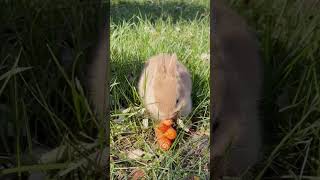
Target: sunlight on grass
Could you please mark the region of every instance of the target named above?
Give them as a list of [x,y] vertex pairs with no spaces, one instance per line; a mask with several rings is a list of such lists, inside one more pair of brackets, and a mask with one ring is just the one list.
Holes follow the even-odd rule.
[[[132,176],[132,172],[137,169],[142,169],[146,174],[146,178],[157,179],[179,179],[192,175],[196,175],[202,178],[208,177],[209,148],[208,150],[209,138],[209,69],[209,1],[190,2],[186,1],[170,1],[161,3],[132,1],[122,1],[112,3],[111,24],[111,69],[112,73],[111,86],[111,145],[111,178],[116,179],[126,178]],[[197,127],[198,135],[190,136],[178,127],[178,135],[170,151],[164,152],[157,147],[153,130],[153,122],[147,114],[141,104],[136,87],[144,62],[150,57],[159,53],[177,53],[178,58],[189,70],[192,75],[193,85],[192,93],[193,103],[193,111],[190,116],[183,120],[186,125]],[[137,150],[143,154],[135,158],[131,154]],[[144,127],[141,119],[148,119],[148,126]],[[196,120],[193,124],[191,119]]]

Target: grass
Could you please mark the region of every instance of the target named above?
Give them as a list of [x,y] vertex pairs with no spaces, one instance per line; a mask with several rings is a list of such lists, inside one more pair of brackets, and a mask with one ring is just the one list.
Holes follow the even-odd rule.
[[[110,95],[111,103],[111,154],[111,179],[126,179],[134,174],[137,170],[146,174],[147,179],[181,179],[191,175],[199,176],[203,179],[208,176],[209,148],[208,150],[209,136],[209,61],[204,56],[209,54],[209,1],[195,1],[191,2],[180,0],[161,2],[125,1],[112,1],[111,12],[111,70],[112,74]],[[181,129],[178,129],[178,136],[171,150],[167,152],[163,152],[157,147],[153,130],[153,122],[144,110],[137,92],[137,84],[144,62],[150,57],[162,52],[167,53],[176,53],[180,61],[185,64],[192,74],[193,86],[192,98],[194,103],[192,115],[183,120],[186,125],[197,127],[198,136],[190,136]],[[148,126],[144,127],[142,119],[148,119]],[[131,154],[135,152],[141,152],[140,156],[136,157]]]
[[320,38],[319,23],[320,16],[317,12],[319,5],[313,6],[311,1],[306,1],[303,5],[303,1],[289,1],[283,0],[277,1],[260,0],[252,2],[247,6],[242,3],[234,1],[230,1],[233,7],[246,18],[251,26],[257,33],[260,44],[261,56],[265,65],[265,79],[264,96],[262,100],[261,112],[261,117],[265,131],[265,157],[257,169],[257,177],[271,177],[277,179],[320,179],[320,141],[319,107],[320,103],[319,94],[319,60],[320,56],[319,51]]
[[[100,133],[105,131],[101,125],[102,121],[96,120],[86,99],[83,82],[84,68],[87,62],[90,46],[94,43],[98,13],[97,7],[91,2],[73,0],[69,1],[25,1],[19,0],[14,2],[8,1],[1,2],[0,11],[0,38],[1,42],[0,59],[0,179],[6,177],[20,179],[24,179],[30,176],[35,176],[37,172],[42,176],[55,179],[68,179],[81,176],[89,178],[101,178],[105,172],[105,168],[94,159],[104,151],[108,140],[101,141]],[[60,54],[62,47],[70,48],[70,57],[72,61],[70,65],[64,55]]]

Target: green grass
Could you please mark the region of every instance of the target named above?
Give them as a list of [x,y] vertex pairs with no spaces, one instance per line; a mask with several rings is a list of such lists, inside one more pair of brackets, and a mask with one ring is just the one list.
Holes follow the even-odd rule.
[[291,1],[281,0],[277,1],[261,0],[253,1],[247,6],[242,3],[232,1],[232,6],[247,19],[252,28],[256,31],[259,39],[260,45],[261,56],[265,66],[265,76],[264,97],[262,98],[261,115],[265,132],[265,157],[257,168],[258,177],[273,177],[277,179],[285,178],[296,179],[304,178],[308,179],[320,179],[320,137],[319,110],[320,106],[319,91],[320,53],[319,55],[320,33],[319,28],[320,17],[318,12],[319,4],[316,6],[311,5],[308,7],[301,1]]
[[[94,42],[97,30],[97,9],[92,2],[90,3],[84,1],[80,2],[76,0],[66,1],[55,0],[51,1],[27,1],[19,0],[15,1],[2,1],[0,7],[0,39],[1,43],[0,56],[0,180],[4,175],[13,178],[25,178],[37,172],[41,172],[48,177],[53,178],[68,179],[80,176],[90,178],[101,177],[106,169],[95,161],[98,152],[102,152],[106,147],[107,139],[100,140],[99,132],[105,132],[101,121],[95,119],[88,104],[85,94],[82,90],[84,86],[82,79],[84,74],[83,70],[87,59],[88,49]],[[71,66],[64,62],[60,53],[63,46],[71,46]],[[78,78],[82,83],[77,83]]]
[[[154,2],[132,1],[112,1],[111,12],[111,69],[112,73],[110,97],[111,101],[111,179],[121,179],[130,177],[133,170],[139,169],[144,171],[148,179],[180,179],[194,174],[202,179],[208,177],[209,147],[209,105],[210,101],[209,90],[209,61],[204,56],[209,54],[209,1],[178,1]],[[142,112],[143,108],[137,92],[137,83],[144,63],[148,58],[159,53],[176,53],[181,62],[186,65],[192,75],[193,85],[192,99],[194,104],[192,114],[183,121],[186,125],[197,127],[198,136],[190,136],[178,127],[178,136],[171,150],[163,153],[157,146],[153,130],[153,122],[147,114]],[[138,148],[145,154],[137,159],[132,159],[129,154]],[[148,127],[144,129],[142,123],[143,118],[148,118]],[[122,110],[132,108],[129,112]]]

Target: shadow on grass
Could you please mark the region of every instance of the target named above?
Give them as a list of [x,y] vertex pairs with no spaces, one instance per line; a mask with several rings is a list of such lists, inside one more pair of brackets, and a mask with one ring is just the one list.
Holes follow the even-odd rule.
[[111,98],[111,109],[113,109],[115,105],[119,107],[128,107],[129,104],[141,104],[136,96],[134,96],[133,89],[131,86],[135,87],[138,92],[137,86],[139,78],[143,68],[144,64],[142,61],[136,60],[140,58],[134,57],[129,57],[128,56],[127,61],[122,62],[116,61],[111,61],[110,64],[111,76],[110,83],[114,83],[115,82],[120,83],[110,92]]
[[[319,98],[317,100],[319,76],[306,75],[314,69],[318,69],[318,62],[311,57],[318,57],[317,51],[310,46],[311,42],[319,41],[316,35],[316,30],[312,33],[308,34],[309,31],[319,24],[311,19],[317,16],[317,8],[303,8],[311,4],[301,2],[301,4],[289,3],[284,5],[279,1],[263,1],[258,6],[253,3],[250,10],[235,6],[238,12],[247,18],[247,22],[253,26],[258,31],[261,48],[261,53],[264,64],[265,75],[263,91],[263,97],[261,105],[261,113],[260,117],[263,122],[262,126],[264,131],[264,152],[265,156],[261,163],[261,169],[267,166],[264,176],[274,176],[287,175],[288,171],[294,174],[298,174],[302,171],[304,175],[318,175],[317,169],[319,165],[310,159],[319,157],[314,147],[318,147],[318,136],[312,133],[313,130],[319,131],[319,127],[317,124],[319,113],[315,112],[307,118],[305,123],[299,124],[306,115],[309,110],[313,108],[315,102],[319,104]],[[287,6],[283,12],[283,19],[280,26],[275,26],[278,17],[276,12],[283,8],[282,6]],[[313,140],[310,150],[305,151],[309,139]],[[296,16],[296,5],[301,9],[299,16]],[[303,153],[308,153],[308,159],[300,155]],[[270,158],[270,164],[265,163],[267,158]],[[311,39],[306,42],[307,36]],[[277,38],[273,35],[279,33]],[[293,129],[299,125],[299,129]],[[277,154],[271,157],[271,153]],[[279,150],[274,148],[279,146]],[[287,32],[281,34],[278,32]],[[289,44],[295,44],[294,47]]]
[[165,2],[161,3],[149,2],[142,3],[138,2],[125,2],[122,1],[111,4],[111,21],[116,24],[120,24],[124,21],[138,22],[140,18],[144,19],[148,19],[153,24],[157,19],[161,19],[165,20],[170,18],[174,24],[181,19],[186,20],[193,20],[196,18],[200,18],[209,15],[209,11],[207,7],[193,3],[177,2]]
[[[60,4],[55,1],[18,1],[12,2],[1,2],[0,14],[0,76],[10,71],[16,61],[18,67],[33,67],[27,71],[11,75],[4,87],[1,80],[2,93],[0,93],[0,154],[5,155],[0,158],[0,170],[17,166],[17,161],[22,166],[32,164],[37,164],[38,160],[31,153],[39,153],[32,151],[41,145],[50,148],[70,143],[64,140],[72,135],[72,145],[79,144],[78,140],[82,139],[78,132],[83,132],[90,137],[96,138],[98,131],[84,104],[85,96],[72,96],[72,91],[60,70],[53,60],[54,55],[61,64],[61,47],[70,43],[72,50],[72,60],[78,59],[79,66],[75,67],[76,75],[80,78],[84,71],[86,62],[90,56],[90,48],[95,44],[99,13],[97,6],[79,3],[75,0],[61,2]],[[66,68],[67,76],[71,79],[71,70]],[[10,163],[4,162],[6,158],[15,160]],[[71,155],[69,160],[80,157]],[[23,171],[22,175],[30,175]],[[50,175],[51,171],[44,170]],[[13,172],[13,176],[17,175],[18,180],[18,174]],[[2,172],[0,172],[0,179],[2,179]]]

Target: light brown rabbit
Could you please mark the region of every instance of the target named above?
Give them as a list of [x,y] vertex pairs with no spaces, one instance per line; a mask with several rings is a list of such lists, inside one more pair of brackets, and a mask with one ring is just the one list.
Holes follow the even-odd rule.
[[186,67],[181,64],[178,60],[176,54],[171,55],[167,54],[159,54],[159,55],[151,57],[146,63],[141,75],[138,86],[139,91],[139,95],[140,95],[146,108],[153,118],[157,120],[172,119],[176,119],[178,115],[183,116],[187,116],[191,112],[192,106],[191,94],[192,84],[191,77]]
[[211,71],[213,74],[212,84],[213,90],[213,106],[211,111],[214,117],[211,123],[214,126],[211,140],[211,161],[213,168],[214,179],[219,179],[223,176],[241,176],[245,171],[256,163],[260,157],[261,145],[261,129],[258,117],[258,109],[262,79],[262,66],[258,53],[258,45],[252,35],[248,30],[246,24],[242,18],[225,6],[219,0],[214,3],[213,19],[216,21],[213,28],[213,43],[213,64]]

